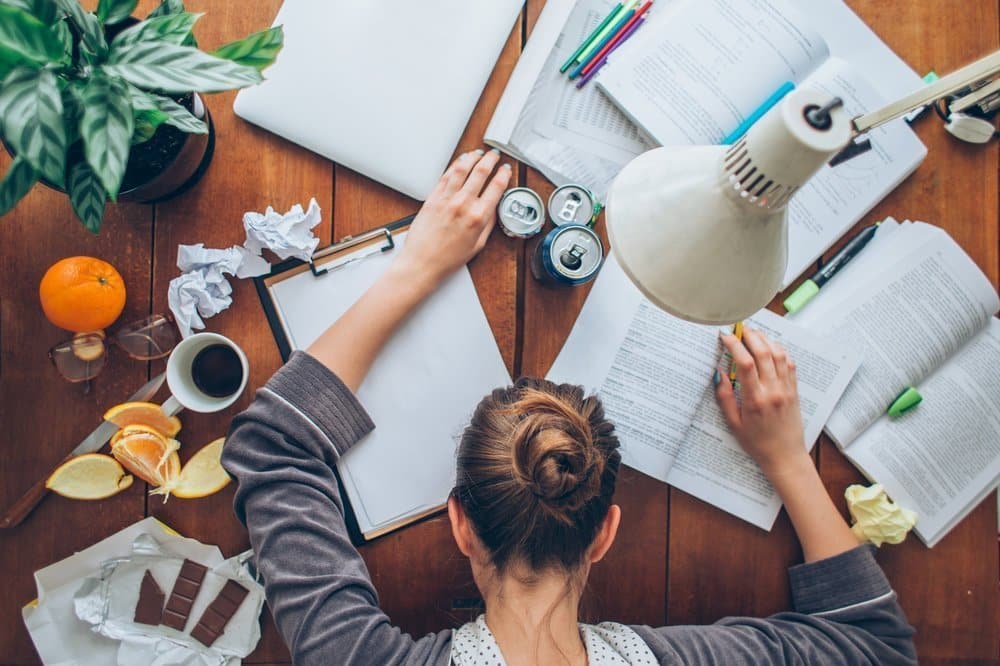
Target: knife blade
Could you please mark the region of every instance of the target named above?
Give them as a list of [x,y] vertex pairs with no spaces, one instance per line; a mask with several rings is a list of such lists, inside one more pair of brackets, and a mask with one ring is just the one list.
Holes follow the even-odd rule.
[[[59,466],[57,465],[23,494],[7,511],[0,519],[0,529],[7,529],[19,525],[48,494],[45,484],[50,475]],[[79,443],[58,465],[75,456],[99,450],[119,427],[107,421],[103,421],[99,426]],[[165,373],[150,380],[131,396],[127,401],[149,401],[156,393],[165,381]]]
[[[99,450],[120,427],[108,421],[103,421],[99,426],[79,443],[70,453],[68,457],[73,457]],[[128,402],[138,401],[147,402],[154,396],[165,381],[165,373],[161,373],[146,383],[128,399]]]

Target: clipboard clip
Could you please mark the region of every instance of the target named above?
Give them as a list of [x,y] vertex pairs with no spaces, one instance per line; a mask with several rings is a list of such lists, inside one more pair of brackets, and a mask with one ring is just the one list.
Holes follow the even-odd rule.
[[[371,256],[381,254],[393,250],[396,245],[389,227],[385,227],[365,232],[357,236],[346,236],[336,243],[315,253],[309,262],[309,266],[313,275],[318,277],[346,266],[363,260]],[[328,267],[317,268],[316,261],[325,257],[342,252],[366,243],[381,237],[385,240],[381,246],[342,262]]]

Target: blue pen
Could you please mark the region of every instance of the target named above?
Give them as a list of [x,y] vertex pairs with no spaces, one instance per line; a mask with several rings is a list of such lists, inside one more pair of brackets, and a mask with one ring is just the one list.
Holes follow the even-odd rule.
[[595,56],[613,39],[617,36],[619,31],[632,17],[636,12],[635,8],[625,11],[608,33],[597,45],[592,48],[589,56],[579,63],[577,67],[573,69],[569,77],[571,80],[576,78]]
[[749,116],[731,133],[724,138],[719,144],[726,145],[733,144],[743,136],[753,125],[757,121],[794,89],[794,83],[790,82],[785,82],[759,107]]

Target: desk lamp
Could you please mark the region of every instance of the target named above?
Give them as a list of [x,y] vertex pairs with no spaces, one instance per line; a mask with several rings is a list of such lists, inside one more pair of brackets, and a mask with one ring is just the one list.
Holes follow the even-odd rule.
[[1000,55],[998,51],[878,110],[850,120],[840,101],[818,90],[801,89],[793,92],[760,119],[741,139],[731,146],[662,147],[644,153],[628,164],[616,178],[609,191],[606,214],[612,249],[622,269],[646,297],[668,313],[693,322],[709,324],[727,324],[744,319],[766,305],[780,289],[787,262],[787,204],[795,193],[825,163],[839,164],[871,148],[868,139],[858,139],[864,132],[946,97],[951,111],[957,113],[974,105],[992,109],[1000,98]]

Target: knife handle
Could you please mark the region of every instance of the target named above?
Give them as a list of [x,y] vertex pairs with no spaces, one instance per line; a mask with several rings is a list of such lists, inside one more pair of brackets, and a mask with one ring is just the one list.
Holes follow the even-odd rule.
[[[45,484],[51,472],[44,476],[23,494],[19,500],[8,509],[0,520],[0,529],[6,529],[18,526],[37,506],[47,495],[49,491]],[[68,460],[70,456],[62,462]]]

